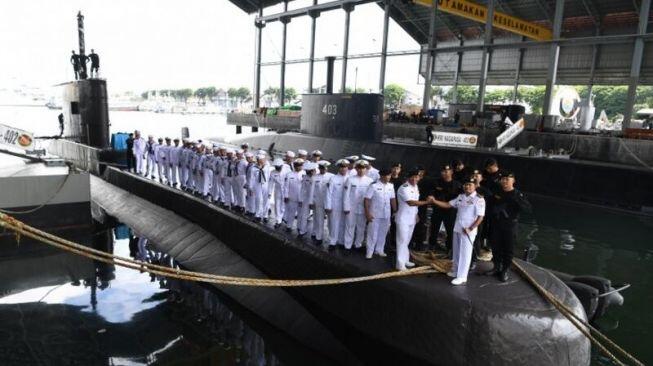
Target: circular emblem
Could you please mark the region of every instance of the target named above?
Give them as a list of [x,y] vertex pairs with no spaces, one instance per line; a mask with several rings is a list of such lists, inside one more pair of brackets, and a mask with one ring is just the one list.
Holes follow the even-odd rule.
[[27,134],[23,134],[19,136],[18,141],[19,145],[23,146],[24,147],[30,146],[32,142],[32,138],[28,135]]
[[471,136],[469,139],[469,143],[472,144],[476,144],[477,140],[478,139],[474,136]]

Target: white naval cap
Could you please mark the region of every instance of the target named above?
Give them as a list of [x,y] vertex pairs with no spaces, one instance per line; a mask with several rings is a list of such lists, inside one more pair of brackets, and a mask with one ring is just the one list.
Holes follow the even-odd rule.
[[284,162],[284,161],[278,158],[273,161],[273,166],[278,167],[283,166]]
[[245,153],[245,157],[250,158],[254,157],[254,154],[250,152],[246,152],[248,153]]
[[264,154],[257,154],[256,157],[257,160],[261,160],[266,158],[266,155]]
[[339,159],[336,163],[336,165],[341,166],[348,166],[349,164],[349,160],[345,159]]
[[290,158],[294,158],[295,157],[295,153],[292,151],[287,151],[286,154],[286,156]]
[[359,156],[355,155],[353,155],[351,156],[350,156],[343,158],[349,161],[352,162],[359,160]]
[[303,165],[303,169],[306,171],[311,171],[316,169],[318,165],[312,162],[309,162]]
[[256,151],[257,155],[267,155],[266,151],[260,149]]
[[361,159],[362,160],[357,160],[354,165],[355,167],[359,167],[360,166],[365,167],[369,165],[369,162]]
[[224,146],[220,145],[218,148],[220,149],[218,150],[224,150],[228,149]]
[[234,149],[231,148],[227,148],[225,149],[227,154],[232,154],[234,153]]
[[319,150],[315,150],[310,153],[314,156],[322,156],[322,152]]
[[298,155],[302,155],[304,156],[308,155],[308,152],[307,151],[303,149],[300,149],[297,151]]
[[325,168],[331,165],[332,164],[328,161],[326,160],[322,160],[318,162],[317,161],[317,165],[321,166],[319,167],[323,167]]
[[293,164],[296,165],[301,165],[305,163],[304,159],[300,158],[298,158],[294,160]]
[[236,150],[236,154],[241,154],[241,155],[245,152],[241,149],[237,149],[239,150]]
[[377,160],[374,157],[362,154],[361,153],[361,158],[368,161],[369,162]]

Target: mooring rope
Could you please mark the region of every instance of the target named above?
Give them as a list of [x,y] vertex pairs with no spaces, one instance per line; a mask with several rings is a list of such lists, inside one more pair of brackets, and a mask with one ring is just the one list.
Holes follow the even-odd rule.
[[[171,278],[224,285],[230,285],[260,287],[297,287],[331,285],[335,285],[417,275],[440,273],[446,273],[450,264],[448,260],[432,257],[416,256],[418,260],[429,260],[431,264],[402,271],[394,271],[365,276],[342,278],[297,280],[275,279],[266,279],[230,276],[223,276],[183,270],[131,259],[87,247],[42,231],[24,223],[10,216],[0,212],[0,226],[15,232],[18,241],[22,235],[75,254],[102,262]],[[603,343],[605,343],[622,356],[638,366],[643,366],[644,364],[615,343],[586,321],[574,313],[571,309],[538,283],[517,261],[513,260],[513,265],[517,272],[528,282],[549,302],[561,313],[594,345],[614,363],[621,366],[625,364],[616,357]]]

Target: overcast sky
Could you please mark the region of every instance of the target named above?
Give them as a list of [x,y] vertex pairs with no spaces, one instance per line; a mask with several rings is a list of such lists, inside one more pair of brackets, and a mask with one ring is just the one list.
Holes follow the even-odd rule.
[[[0,81],[1,85],[20,85],[49,86],[70,80],[73,76],[69,60],[71,49],[77,49],[76,13],[80,9],[85,17],[87,54],[93,47],[101,58],[101,76],[107,78],[111,92],[140,91],[151,89],[214,86],[221,87],[246,86],[251,89],[253,84],[255,27],[253,15],[248,15],[226,0],[22,0],[7,2],[0,13]],[[352,54],[381,51],[383,12],[377,4],[360,5],[352,14],[349,51]],[[318,19],[316,57],[342,54],[344,11],[339,10],[323,14]],[[389,57],[386,81],[400,83],[416,93],[422,92],[418,82],[418,56]],[[356,86],[374,90],[378,89],[379,59],[350,60],[348,70],[348,86]],[[287,59],[309,57],[310,18],[295,18],[288,26]],[[263,38],[263,61],[279,60],[281,45],[281,24],[276,22],[266,25]],[[420,46],[393,21],[390,29],[389,50],[414,50]],[[287,66],[287,85],[303,91],[307,86],[307,64]],[[279,66],[262,68],[262,88],[279,85]],[[315,73],[315,86],[323,84],[325,79],[325,63],[317,63]],[[310,5],[312,0],[297,0],[290,3],[290,9]],[[340,88],[340,66],[337,62],[335,87]],[[280,12],[281,6],[267,9],[266,14]]]

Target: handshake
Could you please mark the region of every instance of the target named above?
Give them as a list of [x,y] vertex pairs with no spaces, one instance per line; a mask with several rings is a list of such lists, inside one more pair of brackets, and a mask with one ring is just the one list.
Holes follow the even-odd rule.
[[436,200],[434,196],[430,195],[426,198],[426,202],[430,205],[432,205],[436,204]]

